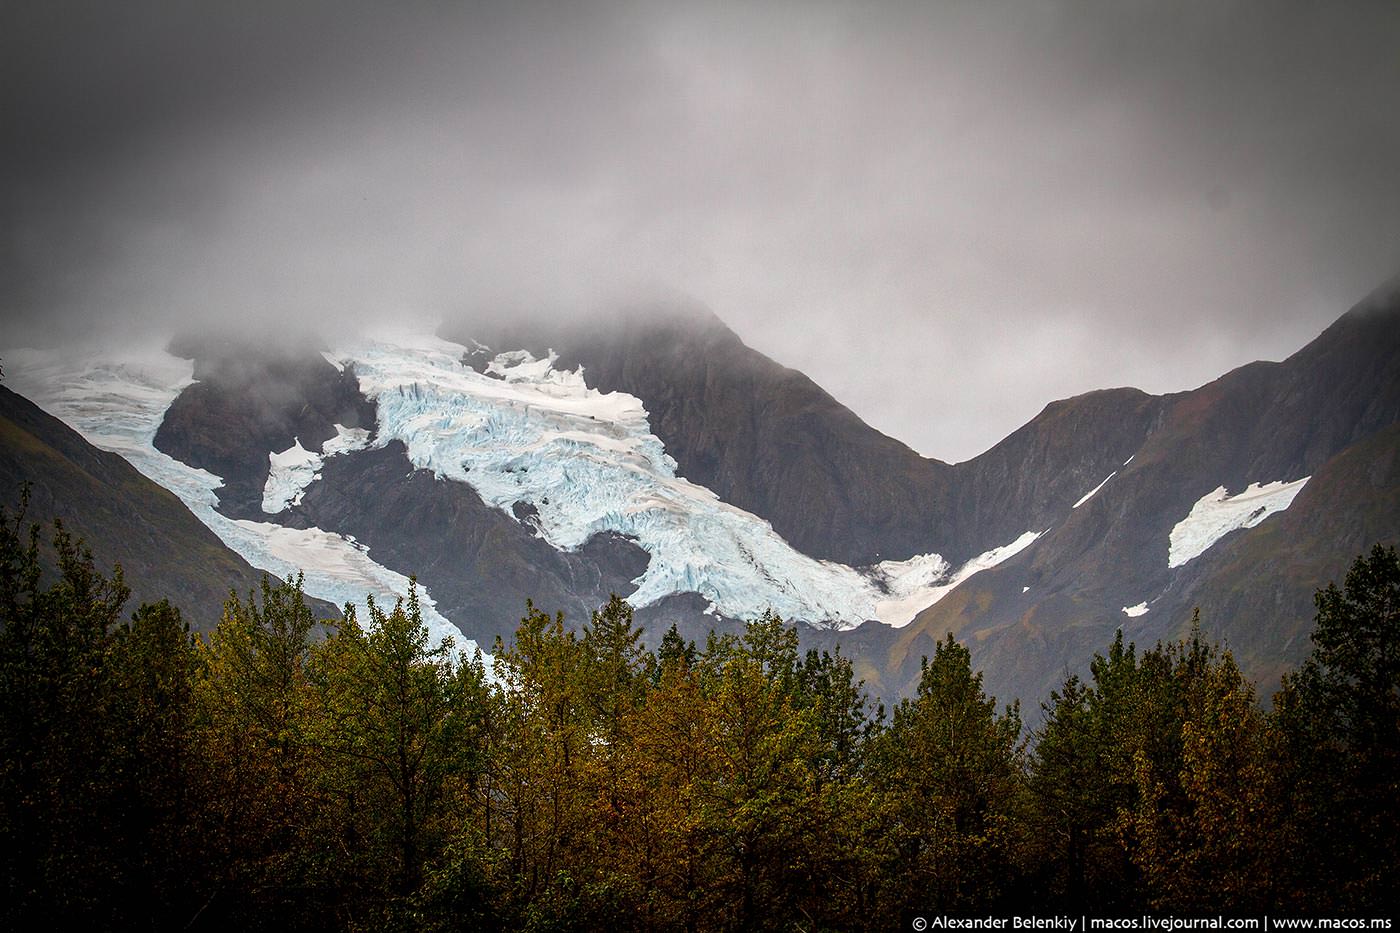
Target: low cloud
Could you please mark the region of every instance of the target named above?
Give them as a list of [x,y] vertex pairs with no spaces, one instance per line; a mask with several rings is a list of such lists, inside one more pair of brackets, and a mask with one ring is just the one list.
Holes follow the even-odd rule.
[[333,331],[387,318],[520,314],[567,315],[644,295],[684,295],[713,309],[755,347],[810,374],[874,425],[937,457],[963,460],[995,442],[1055,397],[1121,383],[1158,391],[1187,388],[1242,362],[1292,351],[1400,266],[1400,59],[1400,10],[1393,4],[1164,3],[1128,4],[637,4],[363,5],[342,3],[182,5],[49,3],[13,12],[3,45],[5,136],[0,152],[0,301],[8,343],[70,341],[108,329],[197,329],[225,323]]

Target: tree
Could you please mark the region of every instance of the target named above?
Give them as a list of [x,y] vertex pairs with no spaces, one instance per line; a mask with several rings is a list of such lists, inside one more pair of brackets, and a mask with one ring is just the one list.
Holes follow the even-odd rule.
[[106,832],[116,814],[108,805],[112,799],[110,685],[105,659],[111,636],[129,594],[118,566],[109,578],[96,570],[90,552],[55,521],[51,543],[58,574],[50,586],[43,586],[39,526],[24,524],[28,488],[21,491],[21,512],[13,517],[0,507],[0,809],[0,858],[7,884],[1,917],[20,927],[66,919],[110,924],[114,881],[120,875]]
[[346,878],[358,891],[356,899],[373,911],[404,906],[423,881],[425,866],[436,861],[465,814],[454,812],[466,799],[453,793],[458,784],[471,785],[484,767],[488,683],[480,656],[451,655],[451,643],[431,644],[414,584],[407,597],[386,613],[369,597],[367,627],[360,626],[352,607],[335,633],[312,651],[310,677],[320,712],[307,739],[322,758],[318,773],[331,813],[330,832],[346,841],[342,852],[324,871]]
[[591,614],[590,622],[584,629],[582,643],[590,668],[586,688],[586,701],[593,716],[595,729],[609,742],[621,742],[624,738],[620,730],[624,712],[641,701],[645,686],[647,655],[640,643],[642,632],[634,623],[633,608],[614,593],[605,605]]
[[1113,865],[1121,861],[1115,829],[1117,810],[1113,798],[1107,751],[1112,738],[1106,735],[1090,709],[1094,690],[1072,674],[1042,707],[1045,721],[1036,736],[1029,784],[1035,806],[1034,824],[1043,849],[1038,860],[1041,866],[1044,896],[1059,903],[1086,909],[1101,909],[1123,892],[1116,890]]
[[1287,747],[1280,767],[1287,770],[1295,832],[1305,841],[1301,849],[1306,862],[1300,874],[1313,901],[1343,909],[1390,907],[1391,887],[1400,865],[1400,821],[1394,803],[1400,793],[1400,558],[1393,547],[1375,546],[1369,554],[1358,557],[1346,576],[1342,590],[1332,583],[1314,597],[1317,610],[1312,653],[1295,675],[1287,677],[1275,701],[1275,717]]
[[692,668],[696,663],[699,653],[694,641],[686,642],[681,636],[674,622],[663,635],[656,655],[652,658],[651,669],[651,680],[654,685],[659,684],[666,669],[671,667]]
[[916,697],[902,701],[895,709],[890,726],[880,737],[875,762],[877,789],[884,794],[894,850],[890,867],[893,905],[923,904],[940,909],[962,909],[996,904],[1010,893],[1015,873],[1017,815],[1021,791],[1023,750],[1018,706],[1014,704],[997,716],[994,699],[982,692],[982,674],[972,672],[969,652],[950,635],[937,645],[933,660],[924,659]]
[[315,756],[307,737],[316,711],[306,673],[316,621],[305,601],[300,577],[273,583],[264,576],[259,590],[244,600],[230,593],[219,626],[198,646],[192,694],[200,770],[200,830],[214,853],[207,867],[213,878],[209,915],[220,922],[255,927],[326,920],[321,906],[307,895],[317,857],[315,841],[308,838],[319,804],[314,780]]
[[[1135,756],[1139,796],[1132,823],[1137,845],[1134,855],[1142,873],[1152,907],[1179,911],[1266,910],[1280,902],[1280,863],[1287,857],[1279,798],[1280,787],[1270,759],[1271,737],[1266,719],[1254,700],[1253,686],[1243,677],[1229,652],[1211,649],[1205,670],[1189,672],[1184,684],[1186,707],[1180,729],[1182,747],[1178,772],[1157,772],[1145,751]],[[1190,655],[1178,654],[1178,663]]]
[[528,602],[512,647],[496,641],[496,670],[504,685],[489,781],[492,814],[488,842],[504,854],[497,867],[499,887],[508,894],[504,910],[519,926],[542,928],[587,920],[579,903],[579,889],[588,885],[579,875],[599,868],[587,855],[591,840],[592,790],[585,778],[588,760],[594,753],[594,722],[589,700],[590,654],[574,633],[565,629],[563,614],[551,617]]
[[154,927],[183,926],[203,905],[200,892],[207,887],[200,868],[210,860],[205,840],[198,832],[196,784],[198,769],[194,739],[192,694],[196,659],[194,640],[178,609],[165,600],[144,605],[111,635],[105,660],[108,682],[108,764],[112,797],[108,805],[112,820],[109,846],[119,868],[125,895],[117,900],[128,912],[122,923]]

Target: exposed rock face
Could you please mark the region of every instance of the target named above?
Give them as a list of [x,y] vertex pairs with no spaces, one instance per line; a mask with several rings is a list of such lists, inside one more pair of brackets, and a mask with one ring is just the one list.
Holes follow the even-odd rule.
[[171,406],[154,439],[157,449],[183,462],[209,471],[225,479],[219,492],[220,510],[229,517],[262,519],[263,488],[269,472],[268,452],[286,450],[298,438],[304,448],[320,453],[323,442],[336,436],[335,423],[348,428],[374,429],[375,407],[361,396],[353,374],[342,372],[311,350],[287,350],[222,343],[213,345],[187,341],[172,347],[172,352],[195,359],[195,383],[184,390]]
[[[712,314],[697,312],[623,315],[585,332],[571,329],[545,334],[522,332],[486,335],[502,347],[527,346],[539,355],[553,348],[566,368],[582,364],[587,384],[602,391],[624,391],[644,400],[653,429],[686,477],[766,520],[795,547],[812,556],[859,566],[935,551],[956,564],[1053,522],[1081,495],[1129,457],[1160,418],[1164,401],[1133,389],[1106,390],[1051,404],[1034,420],[979,458],[955,466],[924,457],[867,425],[803,374],[779,365],[746,345]],[[466,324],[452,339],[471,340]]]
[[805,554],[859,566],[944,548],[954,561],[972,555],[945,527],[950,512],[952,469],[871,428],[802,373],[780,366],[749,347],[712,315],[637,316],[564,345],[561,365],[582,364],[588,384],[603,391],[621,390],[644,400],[654,430],[687,478],[716,492],[722,499],[767,519],[778,533]]
[[[0,387],[0,500],[14,515],[23,482],[30,483],[31,495],[25,520],[48,525],[56,518],[91,549],[97,567],[107,575],[118,562],[133,595],[127,610],[166,597],[179,606],[194,630],[208,630],[218,623],[223,602],[232,588],[245,595],[257,585],[262,575],[230,550],[170,492],[147,479],[120,456],[94,448],[69,427],[6,388]],[[51,527],[42,532],[46,541]]]
[[470,486],[434,477],[431,471],[413,469],[402,444],[394,440],[383,448],[359,451],[327,460],[321,478],[309,487],[297,512],[306,522],[329,531],[350,535],[369,546],[372,559],[404,574],[415,574],[432,594],[439,610],[458,624],[467,636],[488,648],[498,635],[509,639],[522,616],[526,597],[549,611],[564,611],[570,620],[583,620],[613,593],[625,596],[634,589],[630,581],[645,571],[648,555],[634,544],[615,535],[597,535],[575,552],[560,552],[533,533],[532,526],[485,504]]
[[1149,434],[1160,425],[1165,401],[1134,389],[1123,388],[1098,391],[1049,404],[1038,416],[982,455],[953,467],[955,495],[950,515],[957,536],[974,554],[1011,539],[1028,530],[1043,531],[1063,520],[1078,501],[1116,471],[1121,471]]

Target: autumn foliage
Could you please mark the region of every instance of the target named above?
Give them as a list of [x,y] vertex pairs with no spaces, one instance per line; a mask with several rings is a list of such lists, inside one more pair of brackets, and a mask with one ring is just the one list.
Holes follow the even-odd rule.
[[1078,911],[1362,910],[1386,908],[1399,860],[1396,804],[1400,791],[1400,563],[1391,548],[1358,560],[1344,586],[1319,593],[1315,651],[1266,711],[1228,653],[1200,636],[1142,651],[1118,639],[1043,704],[1043,726],[1027,736],[1017,706],[999,708],[951,635],[925,663],[917,693],[889,711],[870,708],[845,656],[798,652],[796,632],[772,615],[696,646],[671,631],[650,652],[626,602],[615,597],[577,629],[529,604],[512,644],[495,646],[493,664],[430,643],[414,593],[392,608],[370,604],[367,618],[315,619],[295,579],[230,596],[215,632],[195,638],[170,604],[144,605],[127,618],[120,570],[106,577],[60,528],[51,539],[58,572],[42,574],[39,531],[5,515],[0,540],[0,852],[6,883],[0,914],[4,926],[187,929],[861,930],[894,928],[904,907],[961,910],[1073,907]]

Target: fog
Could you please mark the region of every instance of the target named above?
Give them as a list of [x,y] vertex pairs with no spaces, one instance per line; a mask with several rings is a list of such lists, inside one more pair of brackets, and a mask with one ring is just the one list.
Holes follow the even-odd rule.
[[505,315],[576,316],[619,304],[697,302],[713,310],[755,348],[807,373],[873,425],[931,456],[960,461],[990,446],[1055,398],[1117,384],[1164,392],[1192,387],[1254,358],[1282,358],[1400,268],[1400,8],[1395,3],[819,3],[181,4],[138,2],[5,4],[0,37],[0,302],[6,347],[216,328],[333,333],[374,323]]

